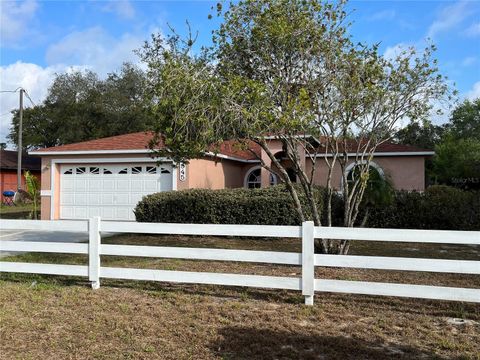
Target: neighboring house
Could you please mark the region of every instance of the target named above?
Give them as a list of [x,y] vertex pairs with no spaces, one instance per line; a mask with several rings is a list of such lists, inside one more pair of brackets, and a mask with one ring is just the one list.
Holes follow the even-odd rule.
[[[39,155],[42,159],[42,174],[41,193],[42,219],[82,219],[94,216],[116,220],[134,220],[133,208],[144,195],[162,191],[201,188],[217,189],[245,187],[254,188],[277,183],[277,178],[261,167],[259,157],[269,164],[269,159],[259,146],[253,143],[250,150],[239,150],[233,141],[225,141],[217,150],[217,154],[210,152],[201,158],[192,160],[187,164],[174,165],[170,159],[151,159],[147,146],[152,134],[141,132],[31,151],[30,155]],[[378,147],[372,165],[382,174],[387,174],[397,189],[422,191],[424,187],[424,165],[425,157],[432,156],[433,152],[421,150],[408,146],[387,143]],[[326,180],[327,167],[324,161],[316,161],[315,184],[324,185]],[[280,141],[272,137],[267,137],[270,149],[282,159],[282,147]],[[341,189],[341,168],[335,167],[333,177],[333,183],[336,188]],[[307,170],[313,165],[304,152],[301,157]],[[347,171],[354,167],[352,163]]]
[[[18,157],[17,151],[3,150],[0,150],[0,196],[5,191],[9,190],[12,191],[17,191],[17,161]],[[38,157],[30,156],[25,153],[22,157],[22,189],[25,189],[25,182],[24,171],[28,170],[34,175],[40,178],[41,161]]]

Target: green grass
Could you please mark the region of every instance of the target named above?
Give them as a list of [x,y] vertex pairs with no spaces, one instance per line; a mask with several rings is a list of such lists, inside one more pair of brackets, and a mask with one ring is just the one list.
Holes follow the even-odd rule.
[[6,205],[2,203],[0,206],[0,218],[9,219],[25,219],[29,218],[29,216],[33,208],[32,204],[19,204],[11,206]]

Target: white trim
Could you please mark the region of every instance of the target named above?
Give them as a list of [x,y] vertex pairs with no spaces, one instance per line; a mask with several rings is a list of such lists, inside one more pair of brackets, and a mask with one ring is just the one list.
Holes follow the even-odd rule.
[[81,158],[80,159],[76,158],[59,158],[53,159],[50,161],[60,164],[70,163],[75,164],[80,163],[84,164],[93,163],[91,164],[100,163],[120,163],[143,162],[174,162],[168,158],[151,158],[147,157],[123,158],[118,158]]
[[[376,157],[385,156],[431,156],[435,155],[435,151],[418,151],[414,152],[375,152],[372,154]],[[333,157],[333,154],[326,154],[322,153],[324,154],[316,154],[315,157]],[[347,156],[356,156],[359,154],[355,153],[348,153]],[[369,155],[369,153],[368,153],[364,155]]]
[[[262,170],[262,166],[258,165],[260,166],[255,166],[249,169],[246,174],[244,178],[244,188],[248,188],[248,178],[251,173],[256,170],[260,169],[260,171]],[[274,181],[273,180],[273,185],[279,184],[278,183],[278,177],[274,174],[270,172],[269,171],[269,176],[274,176],[273,177]],[[272,185],[270,181],[270,177],[269,178],[269,184]],[[261,188],[261,184],[260,182],[260,186]]]
[[175,164],[171,159],[165,158],[155,158],[142,157],[140,158],[83,158],[85,159],[69,158],[51,159],[51,173],[50,206],[50,220],[54,219],[54,215],[55,193],[55,174],[54,170],[57,164],[64,164],[68,163],[75,164],[85,164],[92,163],[90,164],[105,163],[125,163],[146,162],[150,162],[154,163],[159,162],[171,162],[173,166],[172,167],[172,190],[177,190],[177,173],[176,169]]
[[[69,151],[31,151],[27,153],[30,155],[46,156],[65,155],[86,155],[109,154],[148,154],[152,153],[147,149],[141,150],[137,150],[91,150]],[[261,160],[254,159],[248,160],[230,156],[222,154],[216,154],[212,152],[205,152],[205,155],[235,161],[246,163],[257,163]]]
[[[385,179],[385,174],[382,168],[376,163],[372,161],[364,160],[360,161],[356,161],[351,163],[346,167],[344,172],[347,176],[348,178],[348,174],[355,166],[364,164],[368,163],[370,167],[371,166],[376,169],[380,176],[384,179]],[[342,176],[340,180],[340,193],[342,193],[344,188],[344,177]]]
[[373,161],[362,160],[362,161],[357,162],[353,162],[348,165],[345,169],[345,174],[347,174],[356,166],[369,163],[368,164],[368,165],[373,167],[374,168],[378,171],[380,176],[383,178],[385,177],[384,171],[383,170],[378,164]]
[[40,192],[40,196],[44,196],[46,197],[51,196],[51,190],[41,190]]
[[216,154],[212,152],[206,152],[205,155],[207,156],[218,157],[218,158],[230,160],[235,161],[246,163],[260,163],[260,160],[256,159],[252,159],[248,160],[230,156],[218,153],[219,154]]

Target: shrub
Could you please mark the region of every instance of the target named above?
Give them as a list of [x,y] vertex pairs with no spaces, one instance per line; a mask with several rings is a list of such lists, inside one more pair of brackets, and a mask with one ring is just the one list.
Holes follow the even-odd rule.
[[[300,224],[300,220],[294,207],[289,193],[283,185],[279,185],[262,189],[230,189],[218,190],[196,189],[158,193],[146,196],[140,201],[135,210],[136,219],[140,222],[201,223],[226,224],[294,225]],[[446,186],[431,186],[424,193],[401,191],[396,192],[393,201],[389,204],[371,208],[366,227],[393,228],[463,230],[480,230],[480,192],[470,192]],[[334,195],[332,207],[333,226],[342,226],[343,204],[340,196]],[[315,187],[315,195],[319,210],[323,208],[325,192],[323,188]],[[308,209],[305,198],[299,188],[298,193],[305,209]],[[322,221],[326,224],[326,213],[322,210]],[[309,213],[306,217],[311,218]]]
[[[200,223],[227,224],[251,224],[274,225],[295,225],[300,224],[300,219],[294,207],[290,194],[283,185],[279,185],[260,189],[226,189],[220,190],[194,189],[179,191],[162,192],[146,196],[139,202],[135,210],[136,220],[140,222]],[[320,209],[323,193],[322,188],[315,188],[315,196]],[[301,195],[299,190],[300,201],[308,208],[305,197]]]
[[470,192],[447,186],[440,185],[429,187],[424,193],[400,191],[396,193],[395,198],[392,204],[384,207],[377,207],[372,210],[367,226],[371,227],[392,228],[428,229],[451,230],[480,230],[480,192]]

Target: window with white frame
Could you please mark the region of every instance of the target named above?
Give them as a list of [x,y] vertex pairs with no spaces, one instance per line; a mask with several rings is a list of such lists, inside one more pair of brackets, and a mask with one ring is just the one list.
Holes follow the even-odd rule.
[[[255,167],[251,169],[250,169],[245,178],[245,187],[251,189],[257,188],[261,188],[261,167]],[[270,173],[270,185],[276,185],[277,183],[277,178],[275,174]]]

